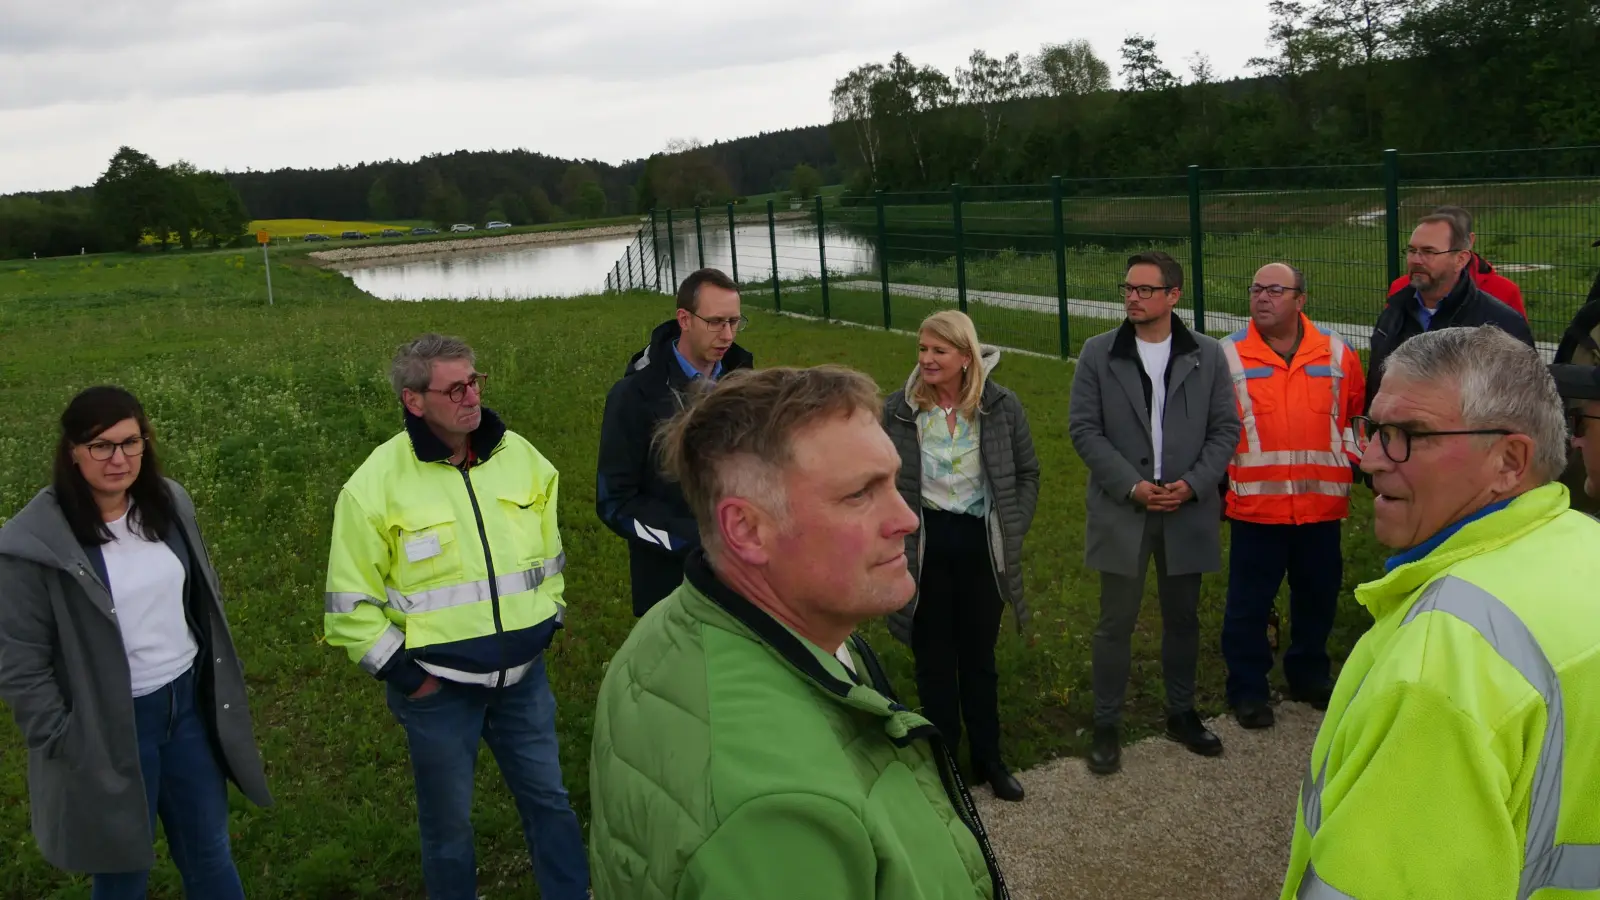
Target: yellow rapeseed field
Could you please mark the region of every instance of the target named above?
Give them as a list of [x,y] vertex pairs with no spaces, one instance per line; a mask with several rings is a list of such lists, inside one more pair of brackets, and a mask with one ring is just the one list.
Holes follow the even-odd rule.
[[298,238],[308,233],[320,233],[335,239],[342,231],[353,230],[375,235],[387,227],[407,232],[411,226],[359,221],[336,221],[313,219],[271,219],[251,221],[247,231],[252,234],[264,229],[274,238]]

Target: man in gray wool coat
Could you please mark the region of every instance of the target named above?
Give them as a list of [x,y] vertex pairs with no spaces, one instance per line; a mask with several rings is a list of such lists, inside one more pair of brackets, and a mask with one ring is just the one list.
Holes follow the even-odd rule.
[[1128,317],[1118,329],[1089,339],[1078,358],[1071,392],[1069,428],[1074,447],[1089,469],[1085,564],[1101,573],[1101,611],[1093,646],[1094,735],[1088,766],[1099,775],[1119,770],[1122,708],[1131,662],[1131,636],[1137,620],[1149,561],[1154,557],[1163,624],[1162,665],[1166,691],[1166,736],[1205,756],[1221,755],[1224,747],[1193,710],[1199,647],[1198,606],[1202,573],[1220,570],[1221,484],[1241,430],[1230,373],[1216,339],[1188,329],[1174,312],[1182,293],[1183,268],[1166,252],[1148,251],[1131,256],[1122,292]]

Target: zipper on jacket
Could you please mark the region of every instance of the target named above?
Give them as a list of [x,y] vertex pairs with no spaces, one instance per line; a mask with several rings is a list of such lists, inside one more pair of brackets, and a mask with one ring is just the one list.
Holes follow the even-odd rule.
[[499,647],[500,664],[497,668],[495,688],[503,687],[506,673],[502,618],[496,577],[491,551],[481,510],[470,477],[468,468],[457,469],[463,478],[473,510],[480,539],[483,549],[491,598],[493,620]]

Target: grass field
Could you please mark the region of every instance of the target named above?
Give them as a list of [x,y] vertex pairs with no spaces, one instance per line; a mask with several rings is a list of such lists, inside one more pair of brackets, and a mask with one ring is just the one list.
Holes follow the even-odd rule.
[[[593,702],[606,662],[632,626],[625,545],[595,519],[593,476],[602,400],[624,361],[666,315],[666,299],[643,295],[518,303],[382,303],[360,294],[347,278],[289,259],[273,271],[276,306],[267,308],[259,254],[249,251],[0,263],[0,516],[11,516],[47,481],[57,415],[75,391],[98,382],[121,382],[141,396],[153,417],[165,465],[193,493],[228,599],[228,613],[246,669],[255,720],[277,806],[259,811],[237,799],[232,822],[236,856],[251,898],[423,898],[409,767],[402,733],[385,709],[380,686],[321,640],[322,588],[332,502],[341,483],[375,445],[396,432],[400,418],[383,374],[394,345],[429,328],[463,335],[479,349],[479,367],[493,377],[487,401],[562,470],[561,520],[569,562],[567,627],[550,653],[567,781],[582,820],[588,819],[587,759]],[[1033,620],[1020,636],[1007,617],[999,653],[1005,745],[1017,767],[1086,749],[1089,714],[1090,639],[1097,608],[1097,578],[1081,565],[1085,472],[1066,436],[1069,363],[1008,353],[995,372],[1026,404],[1044,473],[1040,508],[1024,554]],[[741,339],[762,366],[840,362],[862,368],[887,389],[899,388],[915,359],[912,337],[823,324],[756,311]],[[0,898],[87,898],[87,881],[63,876],[42,862],[29,835],[23,747],[8,716],[0,726]],[[514,809],[487,754],[480,767],[477,824],[482,891],[491,899],[535,894]],[[1341,659],[1369,620],[1347,590],[1379,572],[1382,554],[1370,537],[1368,496],[1360,489],[1346,536],[1346,586],[1332,648]],[[1160,717],[1159,619],[1150,601],[1136,640],[1129,723],[1148,730]],[[1218,574],[1205,579],[1200,699],[1206,713],[1220,712],[1223,669],[1217,647],[1224,581]],[[909,655],[875,622],[867,630],[899,686],[914,696]],[[151,885],[154,898],[180,897],[176,871],[163,860]],[[863,293],[834,300],[866,318],[878,298]],[[914,328],[919,309],[897,306],[898,326]],[[785,308],[805,309],[808,295],[798,292]],[[979,316],[979,328],[1000,331],[1004,323]]]

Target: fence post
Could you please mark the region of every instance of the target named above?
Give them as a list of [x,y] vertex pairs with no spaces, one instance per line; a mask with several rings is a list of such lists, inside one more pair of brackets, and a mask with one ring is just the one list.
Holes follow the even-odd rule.
[[1051,180],[1052,198],[1052,211],[1058,311],[1059,351],[1063,359],[1068,358],[1070,349],[1065,241],[1062,180],[1060,176],[1053,176]]
[[656,230],[656,208],[650,207],[650,268],[656,278],[656,290],[661,290],[661,240],[655,235],[660,233]]
[[668,242],[670,274],[671,278],[671,292],[676,293],[678,285],[678,280],[676,266],[675,240],[673,226],[673,210],[669,207],[667,211],[666,220]]
[[780,282],[775,230],[774,201],[770,199],[765,202],[769,229],[769,244],[771,252],[772,274],[772,281],[774,300],[774,308],[775,312],[781,312]]
[[1199,165],[1189,165],[1188,170],[1189,208],[1191,251],[1191,277],[1195,330],[1201,333],[1205,332],[1205,293],[1203,263],[1204,246],[1201,209],[1201,171]]
[[734,204],[730,201],[727,206],[729,234],[731,267],[731,278],[736,284],[738,281],[738,270],[736,240],[736,225]]
[[1383,154],[1384,185],[1385,197],[1385,231],[1387,262],[1387,275],[1389,284],[1399,278],[1401,270],[1400,259],[1401,248],[1399,236],[1399,178],[1398,151],[1394,149],[1386,149]]
[[633,285],[633,266],[631,252],[632,248],[631,245],[625,249],[625,254],[623,260],[626,264],[625,268],[626,272],[626,287],[631,290]]
[[962,203],[959,183],[952,183],[951,190],[956,269],[958,304],[960,311],[964,313],[967,311],[967,294],[964,243],[964,233],[962,219]]
[[698,268],[704,268],[705,264],[702,229],[701,218],[701,207],[697,204],[694,208],[694,217],[698,264]]
[[884,326],[886,330],[891,328],[891,301],[889,275],[889,257],[887,239],[884,192],[880,189],[875,191],[877,229],[878,233],[878,252],[879,256]]
[[819,242],[820,284],[821,290],[823,317],[826,321],[831,318],[829,287],[826,266],[825,237],[825,226],[822,194],[818,194],[815,199],[816,217]]

